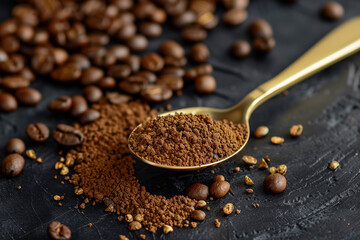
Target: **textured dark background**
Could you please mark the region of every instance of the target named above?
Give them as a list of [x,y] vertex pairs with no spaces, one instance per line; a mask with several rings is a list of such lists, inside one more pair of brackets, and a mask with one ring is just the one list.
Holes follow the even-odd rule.
[[[360,149],[360,98],[359,94],[360,58],[357,54],[314,76],[289,90],[289,96],[279,95],[259,108],[251,118],[252,129],[261,124],[268,125],[270,129],[270,136],[261,140],[251,138],[247,146],[239,156],[213,169],[216,174],[223,174],[231,184],[231,192],[225,197],[210,203],[211,209],[205,221],[195,229],[178,229],[166,236],[160,231],[153,235],[144,230],[134,233],[128,232],[126,224],[117,222],[115,214],[104,213],[104,206],[87,207],[84,215],[72,207],[82,201],[73,194],[73,188],[70,184],[60,185],[60,179],[54,181],[53,176],[58,173],[53,167],[58,158],[58,147],[51,138],[46,144],[37,145],[26,141],[27,146],[34,149],[43,160],[43,164],[28,160],[22,174],[12,179],[0,178],[0,239],[45,239],[48,222],[56,219],[71,227],[73,239],[116,239],[120,233],[135,239],[144,232],[148,239],[286,239],[290,238],[313,239],[360,239],[360,156],[354,156]],[[336,22],[328,22],[319,18],[318,9],[327,0],[301,0],[296,4],[283,4],[276,0],[252,0],[249,9],[249,19],[241,26],[230,28],[222,24],[210,33],[206,43],[210,48],[212,56],[209,62],[214,65],[218,88],[211,96],[199,97],[193,91],[191,86],[187,87],[183,96],[171,99],[170,103],[176,108],[191,106],[227,107],[236,103],[256,86],[272,77],[288,65],[329,31],[348,19],[360,13],[360,0],[340,0],[345,8],[345,18]],[[12,114],[0,114],[0,150],[10,137],[26,138],[24,131],[27,124],[39,121],[45,122],[52,130],[57,123],[64,122],[72,123],[71,119],[55,116],[45,109],[49,100],[64,94],[82,93],[79,87],[68,88],[50,83],[47,79],[39,79],[32,85],[42,91],[43,101],[38,106],[31,108],[21,108]],[[199,181],[210,185],[213,175],[208,168],[198,173],[180,173],[163,171],[137,163],[136,175],[151,193],[171,196],[184,193],[184,188],[191,183]],[[262,57],[253,55],[241,62],[230,58],[227,52],[229,46],[235,39],[247,39],[246,28],[251,20],[258,17],[268,19],[274,29],[277,46],[270,54]],[[259,158],[269,154],[272,167],[283,163],[288,166],[288,186],[284,194],[272,195],[263,192],[262,182],[268,171],[249,170],[241,163],[241,154],[249,154]],[[179,39],[179,33],[167,26],[165,35],[160,39],[150,41],[150,50],[155,50],[163,39]],[[223,216],[219,208],[230,201],[241,211],[240,215]],[[304,134],[298,139],[291,139],[288,135],[289,126],[300,123],[304,125]],[[1,1],[0,10],[1,20],[9,16],[13,1]],[[247,173],[254,181],[254,195],[246,194],[243,179]],[[270,145],[269,140],[271,135],[284,136],[286,140],[282,146]],[[340,161],[340,166],[335,172],[326,168],[331,160]],[[54,194],[65,195],[62,208],[53,199]],[[222,222],[221,228],[216,229],[213,222],[216,217]],[[251,203],[259,203],[261,208],[253,209]],[[241,171],[237,173],[232,172],[236,166],[241,166]],[[0,159],[6,154],[1,149]],[[92,229],[86,225],[93,222]],[[16,190],[20,184],[23,190]]]

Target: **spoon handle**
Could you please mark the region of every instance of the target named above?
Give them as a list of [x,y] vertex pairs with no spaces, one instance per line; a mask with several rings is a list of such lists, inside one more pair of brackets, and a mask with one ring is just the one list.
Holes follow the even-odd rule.
[[360,17],[356,17],[341,25],[329,33],[297,60],[272,79],[264,83],[247,95],[237,106],[244,105],[244,103],[247,107],[245,116],[246,120],[249,120],[251,113],[264,102],[272,97],[312,75],[327,67],[360,50]]

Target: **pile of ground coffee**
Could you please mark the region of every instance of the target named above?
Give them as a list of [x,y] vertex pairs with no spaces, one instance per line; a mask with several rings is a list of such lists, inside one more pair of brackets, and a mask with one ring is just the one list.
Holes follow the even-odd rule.
[[176,166],[196,166],[214,162],[229,156],[239,149],[245,142],[248,133],[245,125],[239,124],[235,124],[227,120],[217,121],[212,119],[210,115],[175,114],[149,120],[140,127],[136,129],[129,140],[130,147],[136,154],[150,161],[161,164]]
[[182,227],[185,219],[189,218],[190,213],[195,205],[196,201],[184,196],[175,196],[168,200],[163,196],[155,196],[146,191],[145,187],[140,185],[138,180],[135,176],[134,161],[130,155],[128,147],[128,136],[135,127],[142,122],[156,115],[156,111],[150,110],[149,106],[144,104],[139,101],[135,102],[123,103],[119,105],[113,105],[106,103],[94,105],[92,107],[100,112],[100,118],[92,123],[82,127],[76,126],[84,133],[84,139],[82,145],[75,150],[69,152],[76,162],[74,169],[76,173],[72,176],[70,182],[75,185],[75,194],[83,194],[85,199],[85,203],[90,202],[85,198],[93,199],[97,202],[103,202],[108,206],[107,211],[112,211],[118,214],[131,214],[135,220],[137,215],[144,219],[140,223],[150,231],[155,232],[157,228],[167,225]]

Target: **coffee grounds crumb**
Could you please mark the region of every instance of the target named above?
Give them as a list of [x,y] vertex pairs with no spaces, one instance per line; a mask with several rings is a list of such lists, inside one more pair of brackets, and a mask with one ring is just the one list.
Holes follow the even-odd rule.
[[20,185],[16,188],[19,190],[23,189],[22,188],[22,186]]
[[247,127],[243,124],[235,124],[227,120],[218,121],[212,119],[210,115],[204,114],[195,115],[178,113],[178,114],[165,116],[152,119],[144,123],[133,132],[129,140],[129,144],[132,150],[138,155],[152,162],[165,165],[178,166],[197,166],[218,161],[231,155],[239,149],[245,142],[247,135]]
[[92,223],[89,223],[88,226],[89,227],[91,228],[93,225]]
[[80,208],[83,209],[85,209],[85,203],[81,203],[83,204],[80,204]]
[[191,222],[190,225],[192,228],[196,228],[198,223],[196,222]]
[[140,234],[140,238],[143,240],[147,239],[146,238],[146,235],[144,234]]
[[215,171],[213,170],[210,171],[211,174],[215,174]]
[[217,219],[215,219],[214,223],[216,228],[220,228],[221,224],[221,222]]
[[241,213],[241,210],[237,209],[236,208],[236,213],[237,215]]
[[59,201],[58,206],[60,206],[61,208],[62,204],[61,201],[60,203]]

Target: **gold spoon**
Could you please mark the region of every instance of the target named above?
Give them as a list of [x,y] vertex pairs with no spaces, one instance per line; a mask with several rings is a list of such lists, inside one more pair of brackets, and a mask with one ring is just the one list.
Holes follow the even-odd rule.
[[[262,84],[251,92],[236,105],[227,109],[219,109],[204,107],[195,107],[180,109],[161,114],[158,116],[164,116],[177,113],[194,114],[209,114],[215,120],[221,120],[226,119],[235,123],[245,123],[249,134],[248,135],[244,145],[230,156],[215,162],[197,166],[175,166],[159,164],[153,162],[145,159],[135,154],[129,145],[130,152],[138,159],[150,165],[161,168],[175,170],[193,171],[216,165],[229,159],[240,152],[245,146],[249,139],[250,132],[249,119],[253,111],[259,106],[267,100],[312,75],[327,67],[356,52],[360,49],[360,17],[355,17],[338,27],[328,34],[296,61],[272,79]],[[134,129],[133,133],[141,124]]]

